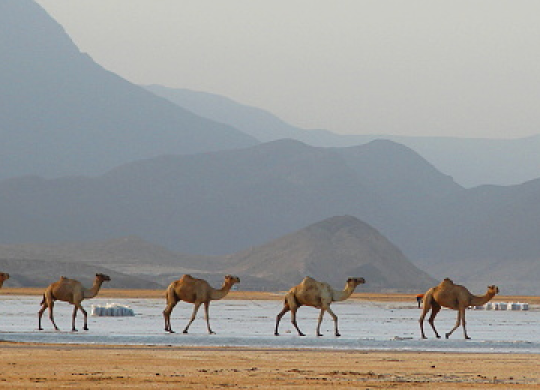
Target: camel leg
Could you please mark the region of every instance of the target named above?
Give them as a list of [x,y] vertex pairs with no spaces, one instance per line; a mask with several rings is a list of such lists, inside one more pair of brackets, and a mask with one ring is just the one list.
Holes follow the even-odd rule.
[[324,314],[325,310],[326,309],[322,308],[321,309],[318,319],[318,323],[316,331],[316,335],[319,336],[324,336],[320,333],[320,329]]
[[207,329],[210,335],[211,334],[215,334],[210,327],[209,318],[209,306],[210,302],[204,302],[205,316],[205,317],[207,324]]
[[296,329],[300,337],[301,336],[305,336],[305,334],[301,332],[297,324],[296,317],[296,313],[298,308],[292,308],[291,311],[291,322]]
[[441,309],[441,306],[438,304],[434,302],[432,305],[432,312],[428,321],[432,328],[437,338],[440,338],[440,336],[437,331],[435,327],[434,322],[436,316]]
[[467,333],[466,328],[465,313],[465,309],[462,316],[462,325],[464,333],[464,338],[466,339],[470,339],[470,338]]
[[419,320],[421,333],[421,338],[423,339],[427,339],[424,332],[424,321],[425,317],[431,308],[431,303],[429,300],[425,299],[424,301],[423,310]]
[[340,336],[341,336],[338,330],[338,318],[332,310],[328,306],[327,310],[331,317],[333,318],[335,331],[335,336],[339,337]]
[[74,307],[72,315],[72,331],[76,332],[77,330],[75,326],[76,315],[78,310],[78,306],[76,305],[74,305]]
[[55,329],[55,330],[59,330],[59,329],[55,323],[54,319],[53,310],[54,302],[51,300],[52,301],[48,302],[49,316],[50,319]]
[[291,309],[289,307],[286,303],[281,311],[276,317],[275,335],[275,336],[279,336],[279,334],[278,329],[281,318]]
[[42,326],[41,325],[42,316],[44,312],[47,308],[48,306],[46,302],[45,301],[42,305],[42,306],[38,313],[38,328],[39,330],[43,330]]
[[190,320],[187,325],[183,331],[183,333],[188,333],[188,330],[193,321],[195,320],[196,316],[196,315],[201,304],[201,302],[196,302],[194,305],[194,309]]
[[81,306],[83,305],[79,305],[79,308],[82,313],[83,313],[84,319],[84,323],[83,330],[88,330],[87,321],[87,311]]
[[177,301],[173,301],[169,303],[168,303],[163,313],[164,318],[165,322],[165,331],[167,331],[171,333],[175,333],[172,329],[171,327],[170,318],[172,312],[177,303]]
[[[453,332],[463,323],[464,326],[465,322],[465,308],[459,308],[456,323],[454,327],[447,333],[446,334],[446,338],[448,339]],[[468,338],[466,331],[464,327],[464,331],[465,337],[466,339],[470,339]]]

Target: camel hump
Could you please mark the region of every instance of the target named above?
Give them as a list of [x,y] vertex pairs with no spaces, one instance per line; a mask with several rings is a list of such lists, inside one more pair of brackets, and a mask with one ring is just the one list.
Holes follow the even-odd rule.
[[302,280],[301,284],[306,285],[312,284],[316,284],[318,282],[314,278],[307,276]]
[[180,280],[185,281],[193,280],[196,278],[194,278],[189,274],[184,274],[180,279]]

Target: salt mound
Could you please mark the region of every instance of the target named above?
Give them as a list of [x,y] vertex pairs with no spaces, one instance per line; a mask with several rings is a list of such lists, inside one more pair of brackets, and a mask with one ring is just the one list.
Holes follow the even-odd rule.
[[121,305],[114,303],[109,303],[104,306],[96,305],[91,305],[91,315],[94,316],[134,316],[135,314],[133,310],[129,306]]

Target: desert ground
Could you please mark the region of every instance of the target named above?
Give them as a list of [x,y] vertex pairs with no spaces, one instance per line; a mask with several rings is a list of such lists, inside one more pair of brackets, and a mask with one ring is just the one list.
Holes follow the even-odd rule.
[[428,353],[310,350],[289,350],[225,348],[191,348],[132,346],[97,346],[0,343],[0,387],[11,388],[69,388],[86,389],[109,388],[172,388],[192,389],[203,388],[316,389],[340,387],[369,389],[398,388],[454,389],[461,388],[525,389],[540,386],[540,359],[537,355]]
[[[162,388],[191,389],[202,388],[317,389],[321,388],[402,389],[453,389],[461,388],[496,389],[526,389],[540,387],[540,356],[536,354],[495,354],[383,351],[309,350],[226,347],[129,346],[17,343],[0,341],[0,388],[70,388],[85,389],[108,388]],[[103,289],[99,296],[160,298],[164,291],[118,290]],[[364,299],[390,301],[415,300],[414,295],[400,294],[363,294],[354,294],[353,299]],[[227,299],[281,299],[282,293],[270,293],[233,291]],[[42,289],[4,288],[0,294],[29,295],[41,295]],[[540,298],[526,297],[528,302],[539,303]],[[508,297],[507,300],[519,300],[520,297]]]

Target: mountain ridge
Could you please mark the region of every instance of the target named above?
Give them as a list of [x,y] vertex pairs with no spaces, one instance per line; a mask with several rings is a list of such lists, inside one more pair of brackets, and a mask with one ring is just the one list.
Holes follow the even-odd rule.
[[56,22],[36,3],[30,0],[4,0],[0,5],[0,24],[2,31],[0,42],[0,61],[2,68],[0,75],[0,134],[4,141],[0,146],[0,179],[25,175],[38,175],[48,177],[57,177],[69,175],[96,175],[123,163],[170,153],[195,153],[212,150],[229,149],[254,145],[260,141],[229,126],[199,116],[143,89],[104,69],[76,47],[60,25]]

